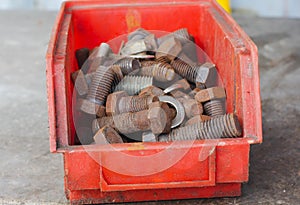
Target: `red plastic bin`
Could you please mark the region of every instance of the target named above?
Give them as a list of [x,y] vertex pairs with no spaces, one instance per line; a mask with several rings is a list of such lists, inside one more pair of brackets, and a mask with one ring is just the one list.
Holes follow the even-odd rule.
[[[123,0],[114,1],[101,0],[97,1],[72,1],[63,3],[54,26],[47,53],[47,83],[49,114],[50,138],[50,151],[63,153],[64,158],[65,184],[65,192],[67,197],[73,204],[164,200],[192,198],[205,198],[231,196],[239,196],[241,192],[241,184],[248,181],[249,152],[250,144],[262,143],[262,135],[261,108],[257,48],[250,39],[231,17],[213,0],[180,0],[176,1],[150,0],[139,0],[135,1]],[[232,112],[237,115],[243,129],[242,138],[211,140],[197,140],[193,142],[185,141],[171,143],[129,143],[113,145],[113,149],[108,145],[74,145],[75,132],[72,109],[72,96],[73,88],[70,73],[78,69],[75,58],[75,50],[84,47],[92,48],[115,37],[132,31],[138,27],[142,27],[148,30],[172,31],[184,27],[195,37],[195,41],[208,55],[216,65],[227,93],[227,112]],[[151,170],[159,169],[165,164],[177,157],[181,156],[173,166],[152,173]],[[127,170],[122,173],[110,169],[105,166],[99,160],[119,170]],[[146,156],[156,155],[152,159]],[[201,159],[203,152],[206,157]]]

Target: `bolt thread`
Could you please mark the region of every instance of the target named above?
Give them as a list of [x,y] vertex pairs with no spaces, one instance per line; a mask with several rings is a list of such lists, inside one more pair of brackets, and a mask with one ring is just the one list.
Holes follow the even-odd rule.
[[134,132],[149,130],[150,128],[150,122],[147,117],[148,111],[149,110],[142,110],[144,111],[134,112],[124,113],[117,115],[113,116],[113,119],[116,129],[123,134],[136,133]]
[[[119,106],[119,111],[120,113],[133,112],[137,112],[139,111],[148,109],[150,101],[151,103],[152,101],[153,97],[151,96],[142,96],[144,97],[136,96],[128,96],[130,97],[125,97],[121,98],[121,99],[118,106]],[[152,99],[150,99],[151,97]]]
[[114,91],[126,91],[129,95],[133,95],[137,94],[143,89],[153,84],[153,77],[141,76],[125,76],[122,80],[116,87]]
[[223,101],[219,100],[212,100],[203,104],[205,105],[203,106],[206,114],[210,116],[214,117],[218,116],[223,115],[226,113],[224,108]]
[[113,64],[115,65],[119,65],[123,74],[123,75],[127,75],[132,72],[140,68],[141,66],[139,61],[133,58],[131,58],[125,57],[127,58],[123,58],[119,60],[115,63]]
[[164,82],[165,81],[172,81],[175,77],[174,71],[170,64],[166,63],[158,63],[154,61],[146,61],[142,63],[143,67],[141,69],[140,74],[144,76],[153,76],[156,80]]
[[189,81],[195,83],[196,81],[196,80],[198,69],[196,66],[191,66],[183,61],[179,59],[177,59],[173,61],[172,60],[171,65],[174,69],[176,73],[177,73],[184,78],[185,78]]
[[226,115],[215,117],[209,120],[203,122],[199,122],[188,126],[175,129],[169,133],[168,138],[162,137],[162,141],[166,141],[185,140],[208,139],[226,138],[230,138],[237,137],[241,135],[241,128],[236,115],[232,114],[226,114]]
[[93,76],[92,80],[87,97],[87,99],[97,104],[102,105],[105,103],[106,98],[110,92],[111,90],[112,85],[114,81],[115,75],[114,71],[113,71],[110,66],[109,68],[103,67],[99,67]]
[[155,58],[155,62],[160,63],[164,63],[168,64],[172,61],[166,56],[162,56],[160,57],[156,59]]

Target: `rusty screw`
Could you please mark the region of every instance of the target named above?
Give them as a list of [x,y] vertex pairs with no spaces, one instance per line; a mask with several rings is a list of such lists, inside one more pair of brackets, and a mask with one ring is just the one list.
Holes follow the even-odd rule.
[[214,87],[206,89],[200,91],[195,95],[195,99],[199,102],[204,103],[204,110],[206,114],[213,117],[226,114],[225,113],[225,101],[226,95],[225,91],[223,87]]
[[206,121],[175,129],[170,132],[167,136],[161,135],[159,141],[165,141],[186,140],[207,139],[230,138],[237,137],[241,135],[241,128],[238,120],[236,115],[232,114],[228,114],[216,117]]
[[81,106],[81,110],[89,114],[96,114],[98,111],[100,105],[101,108],[105,102],[107,96],[110,92],[113,84],[116,83],[116,78],[118,78],[115,70],[116,70],[118,66],[112,66],[108,68],[102,66],[93,74],[92,81],[89,87],[87,98],[83,100],[83,102]]
[[216,83],[217,75],[217,71],[214,64],[209,63],[199,64],[190,65],[178,58],[178,59],[172,61],[171,64],[176,72],[180,75],[185,78],[189,81],[195,83],[198,87],[203,88],[204,86],[208,88],[214,86]]
[[164,82],[167,81],[172,81],[175,77],[175,73],[172,67],[167,63],[162,63],[154,61],[143,61],[142,63],[142,67],[140,71],[140,74],[144,76],[153,76],[156,80]]
[[158,101],[158,97],[156,96],[142,96],[144,97],[138,96],[128,96],[128,94],[124,91],[118,91],[120,92],[115,92],[108,95],[106,105],[107,115],[114,115],[122,113],[131,112],[137,112],[139,111],[148,109],[150,104],[153,102]]
[[92,129],[94,133],[98,130],[104,126],[110,126],[115,129],[119,132],[123,134],[127,134],[150,130],[155,134],[167,133],[170,132],[171,126],[171,113],[167,104],[162,102],[154,102],[149,105],[149,110],[144,110],[137,112],[133,112],[123,113],[118,115],[110,116],[99,118],[94,120],[92,124]]

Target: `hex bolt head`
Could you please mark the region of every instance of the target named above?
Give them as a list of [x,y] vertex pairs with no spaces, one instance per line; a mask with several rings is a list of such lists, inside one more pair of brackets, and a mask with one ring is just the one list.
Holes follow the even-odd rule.
[[78,105],[77,105],[80,109],[82,111],[88,114],[95,115],[99,117],[101,117],[105,116],[105,107],[103,105],[99,105],[92,102],[86,99],[82,99],[77,101]]
[[141,93],[140,91],[139,96],[147,96],[151,95],[158,96],[164,95],[163,89],[162,91],[160,88],[159,88],[155,86],[149,86],[141,90]]
[[171,122],[169,114],[169,108],[167,104],[162,102],[154,102],[149,105],[148,116],[150,123],[151,130],[154,134],[169,133],[171,129]]
[[115,115],[119,113],[119,103],[122,97],[124,97],[128,96],[127,92],[123,91],[117,91],[119,92],[114,92],[108,95],[106,102],[106,112],[107,116],[110,116]]
[[222,99],[226,98],[226,96],[225,89],[222,87],[211,87],[213,88],[209,88],[201,90],[195,95],[195,98],[197,101],[202,103],[205,102],[212,100],[218,99]]
[[105,126],[103,127],[97,131],[93,138],[96,144],[108,144],[123,143],[123,139],[122,138],[112,127],[108,126]]
[[218,73],[214,64],[208,62],[201,65],[200,66],[198,70],[195,82],[197,87],[202,87],[202,84],[204,84],[206,88],[210,88],[211,87],[216,86],[217,82]]
[[193,99],[189,99],[179,98],[180,99],[176,99],[180,102],[181,102],[184,107],[186,116],[188,118],[190,118],[197,115],[201,115],[203,112],[203,108],[202,104]]
[[80,96],[83,96],[87,94],[88,92],[88,86],[84,73],[80,70],[73,72],[72,75],[72,79],[74,83],[75,88],[77,92]]
[[162,56],[166,56],[170,59],[172,60],[176,58],[181,51],[182,50],[182,46],[179,40],[173,36],[170,36],[170,37],[161,43],[161,44],[158,48],[156,54],[156,58],[160,58]]

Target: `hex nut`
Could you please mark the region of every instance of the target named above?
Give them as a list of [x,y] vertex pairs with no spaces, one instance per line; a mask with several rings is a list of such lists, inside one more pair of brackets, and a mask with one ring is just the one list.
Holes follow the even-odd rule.
[[114,92],[108,95],[106,103],[106,112],[107,116],[111,116],[119,113],[119,102],[122,97],[127,97],[128,95],[126,91],[117,91],[119,92]]
[[211,87],[213,88],[204,89],[200,91],[195,95],[195,99],[199,102],[205,102],[216,99],[222,99],[226,98],[226,96],[225,89],[222,87]]

